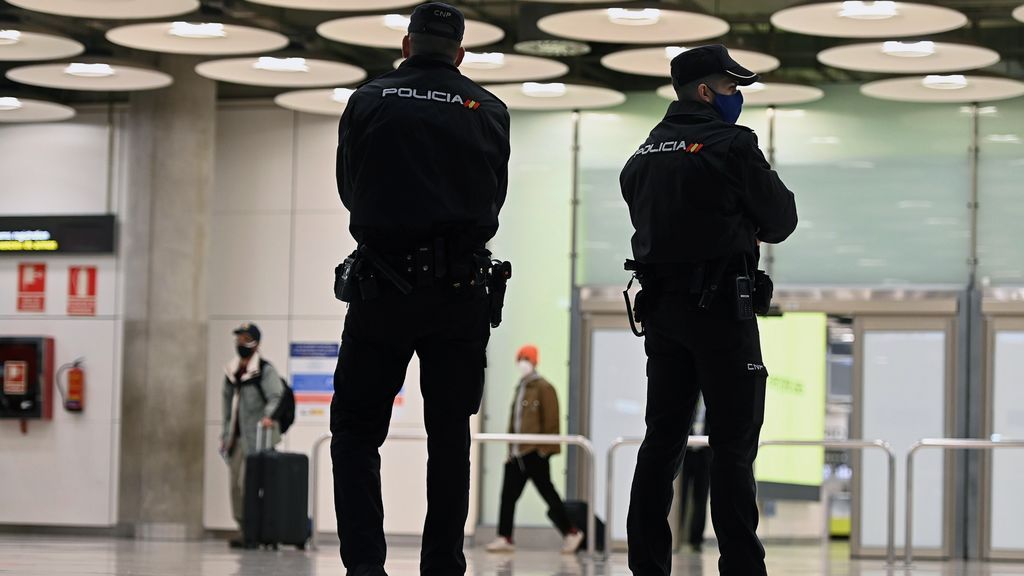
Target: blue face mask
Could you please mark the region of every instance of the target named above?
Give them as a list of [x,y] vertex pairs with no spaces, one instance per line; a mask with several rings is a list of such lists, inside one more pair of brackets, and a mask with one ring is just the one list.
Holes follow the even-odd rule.
[[735,94],[731,95],[725,95],[715,92],[715,98],[712,105],[718,112],[724,121],[731,124],[735,124],[740,116],[743,105],[743,93],[737,90]]

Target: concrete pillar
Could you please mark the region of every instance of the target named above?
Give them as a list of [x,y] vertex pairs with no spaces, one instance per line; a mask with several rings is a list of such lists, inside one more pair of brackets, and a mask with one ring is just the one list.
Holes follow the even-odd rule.
[[175,77],[175,83],[166,89],[132,95],[128,123],[128,204],[121,232],[124,258],[126,314],[124,344],[119,517],[122,528],[141,539],[188,539],[202,534],[202,510],[207,339],[206,316],[207,283],[206,258],[210,222],[215,136],[216,84],[195,74],[193,57],[161,56],[159,68]]

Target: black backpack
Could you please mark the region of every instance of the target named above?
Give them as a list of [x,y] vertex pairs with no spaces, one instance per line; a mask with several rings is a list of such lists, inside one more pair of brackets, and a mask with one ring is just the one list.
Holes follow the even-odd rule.
[[[294,422],[295,418],[296,408],[295,397],[293,391],[284,377],[280,377],[283,389],[279,403],[271,417],[271,419],[277,422],[282,434],[286,432]],[[258,380],[254,379],[255,385],[265,403],[267,399]],[[261,373],[269,363],[266,360],[260,359],[260,369]]]

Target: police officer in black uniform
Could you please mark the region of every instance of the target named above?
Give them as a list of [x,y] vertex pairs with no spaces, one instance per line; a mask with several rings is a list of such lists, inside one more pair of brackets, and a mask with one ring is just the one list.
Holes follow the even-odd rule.
[[457,71],[463,57],[464,16],[452,6],[434,2],[415,8],[402,49],[407,59],[398,69],[365,83],[352,95],[340,123],[336,173],[341,199],[351,213],[350,230],[360,247],[339,269],[335,290],[349,304],[335,377],[335,392],[331,407],[332,453],[341,556],[350,575],[383,575],[386,553],[379,450],[387,437],[394,399],[402,387],[412,354],[418,354],[428,443],[427,490],[428,509],[422,538],[421,573],[425,575],[462,575],[466,569],[462,538],[469,508],[470,464],[470,416],[478,411],[482,395],[486,350],[495,305],[486,288],[490,258],[483,245],[497,232],[499,211],[505,201],[509,152],[509,115],[503,102]]
[[[634,476],[628,520],[629,567],[637,576],[666,576],[670,573],[672,539],[667,516],[673,496],[673,480],[680,468],[698,394],[703,391],[713,453],[711,475],[712,518],[720,548],[719,571],[724,576],[765,576],[764,550],[756,534],[758,519],[753,468],[763,416],[767,373],[761,355],[757,324],[751,311],[751,298],[761,300],[759,308],[767,308],[768,278],[755,273],[759,242],[777,243],[786,239],[797,225],[794,197],[763,158],[752,130],[736,124],[743,102],[737,87],[752,84],[759,77],[735,62],[721,45],[693,48],[671,60],[671,75],[678,99],[623,168],[619,182],[635,229],[632,244],[635,262],[626,262],[644,286],[634,308],[644,327],[648,369],[647,428]],[[755,280],[760,292],[752,295]]]

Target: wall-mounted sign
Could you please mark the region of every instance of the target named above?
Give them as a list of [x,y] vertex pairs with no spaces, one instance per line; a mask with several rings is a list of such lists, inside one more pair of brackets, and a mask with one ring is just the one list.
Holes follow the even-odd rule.
[[297,413],[297,420],[328,422],[330,413],[330,406],[334,391],[334,374],[340,347],[337,342],[291,342],[289,364],[291,376],[291,385],[295,394]]
[[97,291],[97,266],[70,266],[68,276],[68,293],[67,312],[69,316],[96,316]]
[[50,253],[111,254],[115,249],[115,215],[110,214],[86,216],[16,216],[0,217],[0,254]]
[[45,312],[46,281],[46,265],[42,263],[20,263],[18,269],[18,277],[17,308],[18,312],[39,313]]

